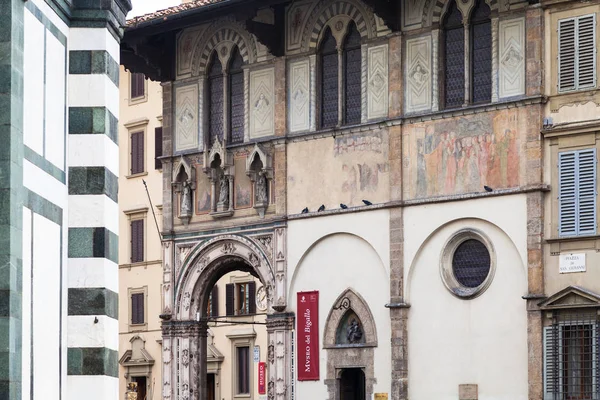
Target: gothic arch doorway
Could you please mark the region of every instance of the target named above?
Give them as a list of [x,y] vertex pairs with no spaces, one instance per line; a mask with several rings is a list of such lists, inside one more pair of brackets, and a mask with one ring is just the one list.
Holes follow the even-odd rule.
[[358,368],[349,368],[341,370],[339,381],[340,394],[339,395],[340,400],[366,400],[365,387],[365,375],[362,369]]

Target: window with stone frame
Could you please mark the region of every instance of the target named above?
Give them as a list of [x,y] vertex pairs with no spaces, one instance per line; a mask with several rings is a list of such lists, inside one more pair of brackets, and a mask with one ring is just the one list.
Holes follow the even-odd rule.
[[141,131],[136,131],[130,134],[130,175],[140,174],[145,172],[145,133],[142,129]]
[[244,76],[243,69],[244,61],[237,46],[233,46],[226,69],[224,68],[215,50],[207,69],[207,83],[208,137],[210,146],[217,139],[221,142],[226,136],[228,143],[242,143],[244,139],[245,119],[244,84]]
[[362,92],[362,63],[361,36],[354,22],[350,22],[343,42],[339,49],[330,27],[326,28],[319,50],[320,104],[320,127],[329,128],[341,125],[357,124],[361,122]]
[[236,364],[235,387],[236,391],[234,392],[238,395],[243,395],[250,394],[250,347],[248,346],[235,346],[236,355],[235,353]]
[[[443,28],[442,49],[441,53],[443,69],[442,99],[443,107],[447,109],[460,107],[466,104],[486,103],[491,101],[492,89],[492,49],[491,10],[484,0],[477,0],[469,18],[467,28],[464,24],[465,18],[456,4],[456,0],[452,0],[448,7],[442,23]],[[464,39],[467,32],[467,40]]]
[[595,13],[571,18],[567,18],[558,20],[558,92],[565,92],[592,88],[596,88],[596,60],[597,56],[596,41],[596,17]]
[[256,284],[253,280],[248,282],[231,283],[226,285],[226,316],[236,316],[256,314]]
[[219,309],[218,286],[215,284],[209,295],[208,302],[207,301],[206,315],[209,317],[218,317],[219,315]]
[[131,100],[143,98],[145,97],[145,78],[144,74],[140,73],[130,73],[130,98]]

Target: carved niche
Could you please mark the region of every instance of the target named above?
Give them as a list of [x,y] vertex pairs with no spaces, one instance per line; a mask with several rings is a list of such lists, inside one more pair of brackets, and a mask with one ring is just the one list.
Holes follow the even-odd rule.
[[499,85],[499,98],[505,98],[514,96],[525,95],[525,18],[518,18],[520,19],[504,20],[499,22],[499,69],[498,73]]
[[426,111],[431,109],[431,96],[432,92],[431,77],[431,35],[417,38],[406,40],[407,55],[406,70],[406,89],[405,93],[406,99],[406,112],[411,112]]
[[177,201],[178,217],[184,225],[188,224],[192,216],[194,207],[193,195],[196,187],[195,182],[195,169],[190,164],[184,156],[181,156],[175,166],[174,173],[175,180],[172,183],[174,192],[177,193]]
[[234,209],[233,195],[234,181],[234,164],[232,154],[225,149],[224,144],[216,138],[209,152],[204,152],[204,171],[208,176],[211,187],[211,210],[209,214],[214,218],[227,217],[233,215]]
[[263,218],[268,207],[271,187],[270,183],[273,177],[272,160],[265,150],[258,144],[256,144],[253,150],[247,158],[246,161],[246,174],[250,177],[254,190],[254,207],[261,218]]

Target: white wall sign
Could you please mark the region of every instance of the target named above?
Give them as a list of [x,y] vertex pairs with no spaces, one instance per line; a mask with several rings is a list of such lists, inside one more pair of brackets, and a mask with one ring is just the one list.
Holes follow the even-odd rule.
[[560,274],[565,273],[586,272],[586,256],[584,252],[580,254],[560,254],[559,270]]
[[258,346],[254,346],[253,355],[253,359],[254,363],[258,363],[260,360],[260,347]]

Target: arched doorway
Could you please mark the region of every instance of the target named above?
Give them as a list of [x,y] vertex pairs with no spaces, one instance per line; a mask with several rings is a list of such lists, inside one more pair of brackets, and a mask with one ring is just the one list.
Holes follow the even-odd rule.
[[[217,393],[212,392],[212,376],[208,376],[207,359],[210,355],[207,337],[219,320],[227,323],[231,314],[224,309],[215,316],[210,312],[211,298],[216,283],[234,273],[243,276],[247,285],[231,283],[236,288],[235,307],[246,310],[249,291],[262,287],[267,295],[265,311],[261,313],[260,329],[266,339],[260,350],[260,361],[267,363],[268,390],[277,390],[271,383],[278,380],[277,371],[289,371],[288,358],[273,357],[282,346],[281,353],[286,353],[286,347],[291,347],[291,331],[293,327],[293,317],[276,311],[284,309],[274,304],[273,299],[284,298],[285,287],[277,284],[281,281],[275,273],[271,262],[275,257],[260,246],[260,242],[244,236],[228,235],[218,237],[190,246],[179,266],[175,265],[174,284],[172,290],[173,314],[164,316],[163,329],[163,398],[169,400],[204,400]],[[257,322],[253,315],[243,315],[243,326],[250,326],[249,333],[231,335],[221,341],[227,343],[232,357],[237,357],[245,363],[248,369],[242,368],[231,372],[231,385],[241,394],[245,394],[256,380],[251,371],[257,366],[253,361],[253,352],[255,331],[253,326]],[[229,296],[230,282],[221,287],[223,296]],[[184,246],[176,244],[173,256]],[[221,389],[229,385],[221,383]],[[229,397],[224,392],[220,397]],[[257,283],[255,288],[251,283]]]
[[366,400],[365,387],[365,375],[361,368],[349,368],[341,370],[340,381],[339,385],[340,389],[340,400]]

